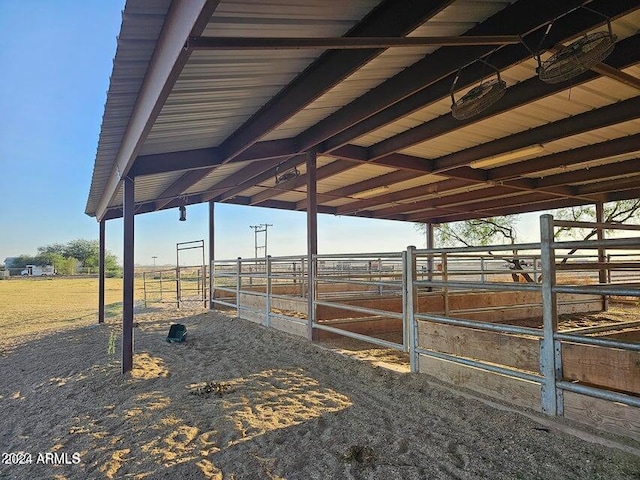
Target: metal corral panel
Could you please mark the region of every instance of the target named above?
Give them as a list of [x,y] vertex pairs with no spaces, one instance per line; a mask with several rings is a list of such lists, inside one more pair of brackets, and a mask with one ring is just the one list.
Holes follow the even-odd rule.
[[[147,154],[203,148],[218,145],[245,122],[293,79],[322,54],[323,50],[299,50],[261,51],[195,51],[180,75],[157,120],[146,139],[141,154]],[[380,0],[328,1],[286,0],[268,4],[259,0],[221,1],[204,32],[204,36],[233,36],[252,37],[295,36],[310,37],[341,36],[356,24]]]
[[[269,140],[291,137],[297,135],[337,110],[406,68],[438,48],[436,47],[413,47],[411,48],[390,48],[348,77],[344,81],[327,92],[299,113],[264,138]],[[450,36],[459,35],[501,10],[513,2],[489,0],[457,1],[436,15],[426,23],[413,31],[408,36],[426,37],[431,36]]]
[[[115,160],[141,85],[147,70],[149,62],[155,48],[155,43],[164,23],[164,18],[172,0],[144,0],[128,3],[123,19],[122,28],[118,38],[118,45],[113,63],[113,70],[107,95],[92,178],[91,186],[85,213],[94,213],[113,168]],[[119,200],[116,204],[121,203],[121,195],[117,195]]]

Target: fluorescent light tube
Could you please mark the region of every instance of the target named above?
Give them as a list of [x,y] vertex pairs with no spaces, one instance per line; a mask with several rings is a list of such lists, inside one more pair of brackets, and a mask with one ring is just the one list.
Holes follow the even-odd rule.
[[388,191],[390,187],[386,185],[378,187],[377,187],[354,194],[352,196],[356,198],[361,199],[372,197],[380,193],[382,193]]
[[543,152],[546,149],[541,145],[533,145],[528,147],[527,147],[502,154],[474,161],[470,163],[470,167],[475,168],[481,168],[492,167],[531,155]]

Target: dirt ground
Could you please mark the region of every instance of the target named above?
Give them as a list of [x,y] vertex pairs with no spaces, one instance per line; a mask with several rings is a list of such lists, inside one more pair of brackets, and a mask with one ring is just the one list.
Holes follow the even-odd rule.
[[[135,369],[131,375],[120,375],[120,326],[113,320],[103,326],[91,325],[28,338],[1,338],[0,371],[4,375],[0,384],[1,452],[24,452],[31,455],[31,464],[9,465],[17,457],[4,456],[0,465],[0,479],[48,478],[65,479],[107,478],[162,479],[513,479],[640,479],[640,445],[628,441],[619,449],[585,441],[564,432],[573,425],[563,421],[543,422],[456,393],[427,376],[398,372],[340,354],[325,345],[319,345],[220,314],[157,309],[136,315],[135,344]],[[178,321],[188,326],[187,342],[172,345],[164,341],[171,323]],[[615,445],[611,436],[602,443]]]

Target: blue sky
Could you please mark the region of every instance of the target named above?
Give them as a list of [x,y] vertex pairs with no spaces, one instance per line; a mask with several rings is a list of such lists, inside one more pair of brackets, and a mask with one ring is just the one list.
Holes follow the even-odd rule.
[[[84,214],[112,64],[124,1],[108,0],[0,0],[0,144],[0,263],[5,257],[36,253],[37,247],[54,243],[64,243],[77,238],[97,239],[98,226],[95,220]],[[250,225],[265,223],[273,224],[269,231],[269,253],[273,255],[303,254],[306,250],[306,221],[304,212],[290,212],[220,204],[216,208],[216,258],[253,257],[254,237]],[[425,246],[425,240],[412,224],[319,215],[319,253],[400,251],[408,245]],[[188,222],[177,222],[178,211],[168,211],[136,216],[136,264],[151,264],[154,255],[158,264],[175,264],[175,243],[208,238],[207,205],[188,206]],[[122,221],[107,221],[107,249],[122,258]],[[521,234],[523,242],[536,237],[536,223],[531,221]]]

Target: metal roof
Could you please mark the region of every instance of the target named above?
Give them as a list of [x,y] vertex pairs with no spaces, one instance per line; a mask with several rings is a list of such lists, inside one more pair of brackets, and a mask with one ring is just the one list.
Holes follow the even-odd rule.
[[[562,2],[550,0],[274,0],[127,0],[102,125],[86,213],[103,219],[122,216],[121,177],[136,176],[136,213],[210,201],[296,210],[306,209],[305,150],[318,151],[318,203],[320,212],[412,221],[440,222],[640,197],[640,5],[634,0],[577,0]],[[617,38],[612,55],[583,74],[559,84],[546,84],[537,77],[535,51],[544,61],[560,48],[588,33],[607,30],[607,17]],[[457,100],[484,78],[493,76],[492,65],[508,86],[502,99],[473,118],[461,121],[452,118],[450,91],[457,73],[461,73],[454,96]],[[298,169],[298,177],[276,185],[276,170]],[[387,46],[384,39],[421,40],[421,45]],[[343,39],[349,48],[325,47],[320,41]],[[357,40],[374,40],[376,48],[354,48]],[[271,40],[294,42],[295,49],[267,42]],[[463,39],[466,45],[450,44]]]

